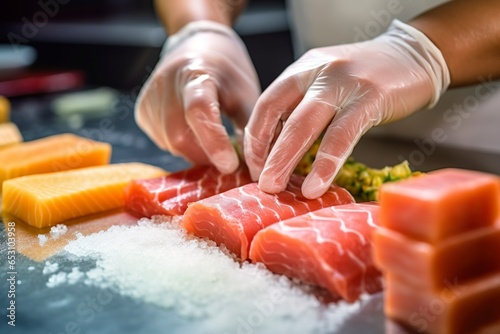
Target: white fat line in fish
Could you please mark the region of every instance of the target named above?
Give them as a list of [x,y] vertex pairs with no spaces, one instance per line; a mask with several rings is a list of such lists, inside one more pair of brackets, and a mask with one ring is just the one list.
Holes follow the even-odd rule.
[[348,212],[361,213],[365,213],[367,214],[367,218],[366,221],[368,225],[372,227],[377,228],[378,226],[374,223],[373,214],[371,211],[363,209],[351,209],[335,207],[332,207],[332,210],[339,212]]
[[[366,245],[367,241],[363,234],[353,229],[348,228],[345,223],[345,220],[341,218],[324,216],[320,216],[317,212],[312,212],[307,215],[307,216],[311,218],[312,220],[320,222],[325,222],[332,223],[337,222],[339,225],[339,229],[343,232],[347,234],[350,233],[355,234],[360,240],[363,246]],[[335,207],[330,207],[331,210],[335,212],[336,211]],[[358,213],[358,211],[354,211],[352,212]],[[325,240],[329,240],[331,239],[327,239]],[[313,221],[312,224],[314,223]]]
[[155,202],[159,202],[159,194],[165,190],[166,186],[166,177],[162,177],[160,186],[156,189],[155,188],[154,195],[155,193],[154,198]]
[[197,198],[200,198],[202,194],[202,191],[204,187],[203,184],[206,179],[207,179],[207,175],[205,175],[197,181],[197,187],[193,192],[197,194]]
[[[292,183],[289,183],[288,187],[292,190],[284,190],[284,192],[286,192],[292,195],[292,203],[304,204],[307,208],[310,212],[311,210],[311,209],[309,205],[306,201],[302,200],[299,199],[296,193],[296,192],[300,193],[301,192],[301,188]],[[286,204],[292,209],[294,217],[295,216],[299,215],[298,214],[293,206]],[[294,188],[296,191],[297,192],[292,191]],[[322,199],[317,199],[320,200]]]
[[[292,213],[292,214],[294,217],[298,215],[295,209],[291,204],[280,202],[277,196],[275,194],[275,202],[282,206],[287,207],[289,208]],[[279,220],[280,221],[282,221],[281,217]]]
[[[338,193],[335,191],[329,190],[326,192],[330,193],[335,196],[337,202],[340,202],[340,198]],[[320,202],[322,207],[325,207],[323,197],[319,197],[317,200]]]
[[[295,232],[313,232],[315,235],[315,239],[318,244],[330,243],[336,247],[338,251],[339,255],[343,255],[344,251],[342,245],[337,241],[333,239],[323,237],[321,232],[313,223],[308,226],[303,226],[299,227],[293,226],[288,225],[286,221],[282,221],[276,228],[282,230],[284,235],[285,234],[289,236],[297,233]],[[329,222],[335,222],[330,220]]]
[[[276,211],[264,205],[263,206],[262,199],[255,195],[250,193],[246,192],[245,187],[240,187],[239,190],[241,191],[239,191],[242,195],[248,197],[246,198],[254,199],[257,203],[260,208],[264,211],[268,211],[267,210],[271,211],[278,221],[282,220],[281,219],[277,211]],[[260,221],[261,224],[260,224],[263,229],[264,226],[261,220]],[[248,208],[247,211],[249,211]]]
[[[213,231],[217,231],[220,229],[219,228],[213,221],[209,220],[204,220],[203,222],[207,224],[207,228],[201,228],[199,224],[194,224],[196,225],[196,229],[198,232],[198,234],[204,235],[204,237],[209,239],[210,240],[215,241],[220,236],[222,240],[218,242],[219,246],[223,244],[224,246],[228,243],[226,243],[227,237],[223,234],[219,234],[215,235]],[[216,207],[221,212],[222,212],[219,206],[217,204]],[[243,234],[243,232],[240,226],[238,226],[238,227]]]
[[[217,177],[216,181],[217,181],[215,190],[215,194],[217,194],[221,192],[220,190],[223,183],[224,176],[223,174],[219,174]],[[229,179],[229,176],[228,177]]]
[[[263,226],[261,217],[255,213],[250,211],[250,210],[244,208],[243,203],[243,201],[235,197],[231,196],[227,196],[227,192],[219,194],[221,197],[227,200],[234,201],[236,202],[242,214],[249,213],[253,214],[255,216],[259,226]],[[238,226],[241,232],[244,233],[243,229],[242,224],[238,224]],[[241,194],[241,189],[244,187],[238,187],[236,191]],[[222,207],[218,206],[219,211],[223,213],[224,211]]]
[[[214,240],[211,237],[215,236],[209,228],[200,228],[199,225],[196,225],[196,227],[197,231],[202,232],[206,231],[208,236],[207,236],[210,240]],[[214,228],[214,229],[216,228],[215,224],[211,221],[207,220],[203,221],[209,224],[208,225]]]
[[333,267],[325,261],[325,259],[321,257],[316,257],[322,269],[327,273],[333,276],[334,279],[343,280],[344,278],[337,269]]
[[[273,261],[266,260],[264,265],[277,267],[286,268],[286,272],[281,273],[288,276],[292,276],[291,273],[298,271],[305,274],[310,274],[312,266],[308,258],[298,256],[297,252],[293,253],[293,256],[289,255],[290,252],[280,252],[268,250],[268,247],[260,247],[260,253],[265,255],[263,258],[267,259],[272,258],[277,260]],[[263,239],[263,244],[268,246],[275,245],[273,248],[289,249],[288,244],[278,241],[267,239],[265,236]],[[288,265],[288,263],[301,263],[298,265]]]
[[183,187],[186,182],[187,175],[187,171],[184,171],[182,174],[182,178],[178,185],[176,187],[176,195],[177,197],[181,195]]
[[366,264],[355,255],[349,250],[347,250],[347,253],[350,258],[356,263],[358,264],[361,269],[363,273],[361,276],[362,280],[361,289],[360,291],[366,292],[366,284],[365,280],[367,268]]
[[[242,196],[243,200],[246,196],[246,198],[254,199],[256,200],[258,205],[259,205],[264,211],[266,207],[261,203],[261,199],[257,197],[246,192],[245,189],[246,187],[243,186],[238,188],[238,193]],[[257,222],[261,228],[264,228],[264,225],[262,221],[262,217],[261,217],[256,213],[249,209],[245,209],[241,204],[240,206],[242,213],[250,213],[254,214],[257,218]],[[243,203],[243,201],[240,201],[240,203]]]

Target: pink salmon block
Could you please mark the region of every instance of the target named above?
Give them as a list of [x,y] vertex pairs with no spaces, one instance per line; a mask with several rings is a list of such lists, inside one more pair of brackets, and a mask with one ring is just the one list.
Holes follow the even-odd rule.
[[455,169],[441,169],[421,176],[382,185],[379,198],[381,207],[380,220],[383,227],[399,232],[409,237],[434,244],[449,237],[494,224],[499,217],[500,195],[500,180],[497,176],[485,173],[467,170]]
[[457,279],[461,282],[466,282],[483,276],[493,272],[500,272],[500,226],[490,226],[452,237],[436,245],[414,240],[406,237],[399,233],[384,228],[380,228],[374,231],[373,235],[374,251],[374,261],[378,268],[384,272],[388,272],[402,278],[413,286],[433,291],[439,291],[445,287],[445,283]]
[[440,334],[454,334],[499,333],[492,330],[499,328],[500,318],[500,273],[497,272],[463,284],[458,280],[449,281],[440,291],[432,292],[425,289],[420,289],[409,284],[405,280],[392,275],[386,275],[387,287],[385,293],[385,312],[388,317],[406,325],[417,333]]

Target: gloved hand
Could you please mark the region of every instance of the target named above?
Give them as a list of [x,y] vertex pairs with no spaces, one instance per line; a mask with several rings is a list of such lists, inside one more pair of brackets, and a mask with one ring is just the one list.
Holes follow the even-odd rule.
[[302,186],[303,195],[308,198],[317,198],[325,192],[363,134],[373,126],[402,118],[425,106],[433,107],[450,83],[448,68],[440,51],[425,35],[416,29],[395,20],[386,33],[370,41],[311,50],[284,71],[260,97],[245,130],[244,143],[244,155],[253,179],[258,180],[260,189],[267,192],[276,193],[284,189],[294,168],[316,139],[324,132],[317,156]]
[[218,23],[207,21],[195,21],[187,25],[168,39],[159,62],[140,93],[135,110],[136,123],[159,147],[196,164],[214,164],[221,173],[229,173],[237,169],[239,162],[237,154],[222,123],[221,112],[226,113],[233,122],[236,134],[241,135],[260,92],[257,75],[243,42],[232,29]]

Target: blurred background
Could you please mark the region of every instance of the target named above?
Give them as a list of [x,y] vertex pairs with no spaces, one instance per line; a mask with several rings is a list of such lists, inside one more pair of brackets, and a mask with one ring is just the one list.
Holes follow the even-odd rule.
[[[8,0],[0,3],[0,96],[6,96],[12,104],[11,120],[18,125],[25,139],[29,140],[61,132],[73,132],[109,142],[114,145],[113,162],[119,162],[131,159],[160,165],[170,170],[176,170],[185,166],[181,159],[174,160],[167,152],[160,151],[136,126],[133,117],[133,106],[141,87],[152,71],[158,59],[161,48],[167,36],[155,13],[152,0],[42,0],[38,1]],[[434,109],[421,111],[402,121],[374,128],[357,145],[353,155],[369,165],[380,167],[408,160],[415,169],[424,170],[455,166],[500,173],[500,138],[498,134],[500,93],[500,83],[494,82],[479,89],[490,91],[491,98],[469,108],[467,102],[475,102],[476,87],[449,90]],[[246,44],[264,90],[301,52],[291,43],[297,35],[292,34],[291,14],[286,11],[287,0],[249,0],[247,8],[234,27]],[[372,7],[383,11],[389,0],[366,1],[353,3],[347,0],[303,2],[296,0],[293,18],[305,38],[317,44],[352,41],[353,28],[366,27],[366,22],[373,22]],[[413,7],[422,7],[424,3],[407,0],[402,16],[403,20],[414,15]],[[456,129],[442,116],[449,112],[464,112]],[[446,131],[446,142],[439,142],[432,140],[435,129]],[[111,120],[113,131],[102,131],[103,116]],[[303,15],[305,8],[296,5],[312,7],[316,3],[314,15]],[[350,9],[361,14],[356,20],[347,14]],[[329,23],[334,26],[327,29],[321,28]],[[69,92],[83,93],[69,96]]]
[[[7,0],[0,3],[0,117],[7,112],[5,119],[15,123],[26,141],[64,132],[68,132],[113,144],[112,162],[138,161],[159,166],[171,171],[187,167],[186,161],[157,148],[137,126],[133,116],[134,103],[143,84],[149,76],[158,60],[161,49],[167,36],[155,13],[153,0],[47,0],[33,1],[23,0]],[[293,60],[293,48],[284,0],[250,0],[244,13],[238,19],[235,28],[246,44],[257,69],[263,88],[267,87]],[[7,98],[8,104],[2,103],[2,96]],[[231,123],[224,119],[226,126],[231,127]]]
[[[32,46],[36,51],[36,59],[24,54],[26,64],[33,62],[29,67],[29,71],[38,71],[79,70],[84,76],[85,84],[92,86],[104,85],[126,90],[142,84],[154,66],[166,37],[165,33],[155,14],[152,1],[136,0],[60,0],[22,1],[2,1],[0,8],[0,44],[15,45],[10,48],[1,48],[5,52],[18,50],[23,46]],[[246,11],[240,18],[235,28],[245,41],[259,73],[264,88],[294,59],[284,0],[250,0]],[[13,62],[19,62],[20,52],[16,52]],[[4,80],[7,75],[5,67],[2,76]]]

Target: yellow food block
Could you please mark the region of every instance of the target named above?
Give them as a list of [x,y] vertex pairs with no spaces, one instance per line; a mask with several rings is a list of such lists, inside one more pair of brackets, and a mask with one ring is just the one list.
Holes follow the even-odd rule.
[[124,206],[124,187],[131,180],[142,178],[153,178],[167,174],[163,169],[153,166],[140,163],[125,163],[91,167],[61,172],[24,176],[3,182],[3,197],[2,202],[4,211],[20,218],[30,225],[40,228],[54,225],[71,219],[122,207]]
[[10,120],[10,103],[5,97],[1,96],[0,97],[0,123],[9,122]]
[[0,148],[2,148],[6,146],[19,143],[23,141],[23,138],[17,126],[13,123],[8,122],[6,123],[0,123]]
[[0,150],[0,185],[4,180],[27,175],[54,172],[92,166],[103,165],[108,164],[111,156],[111,145],[104,143],[98,142],[71,134],[62,134],[22,143]]

